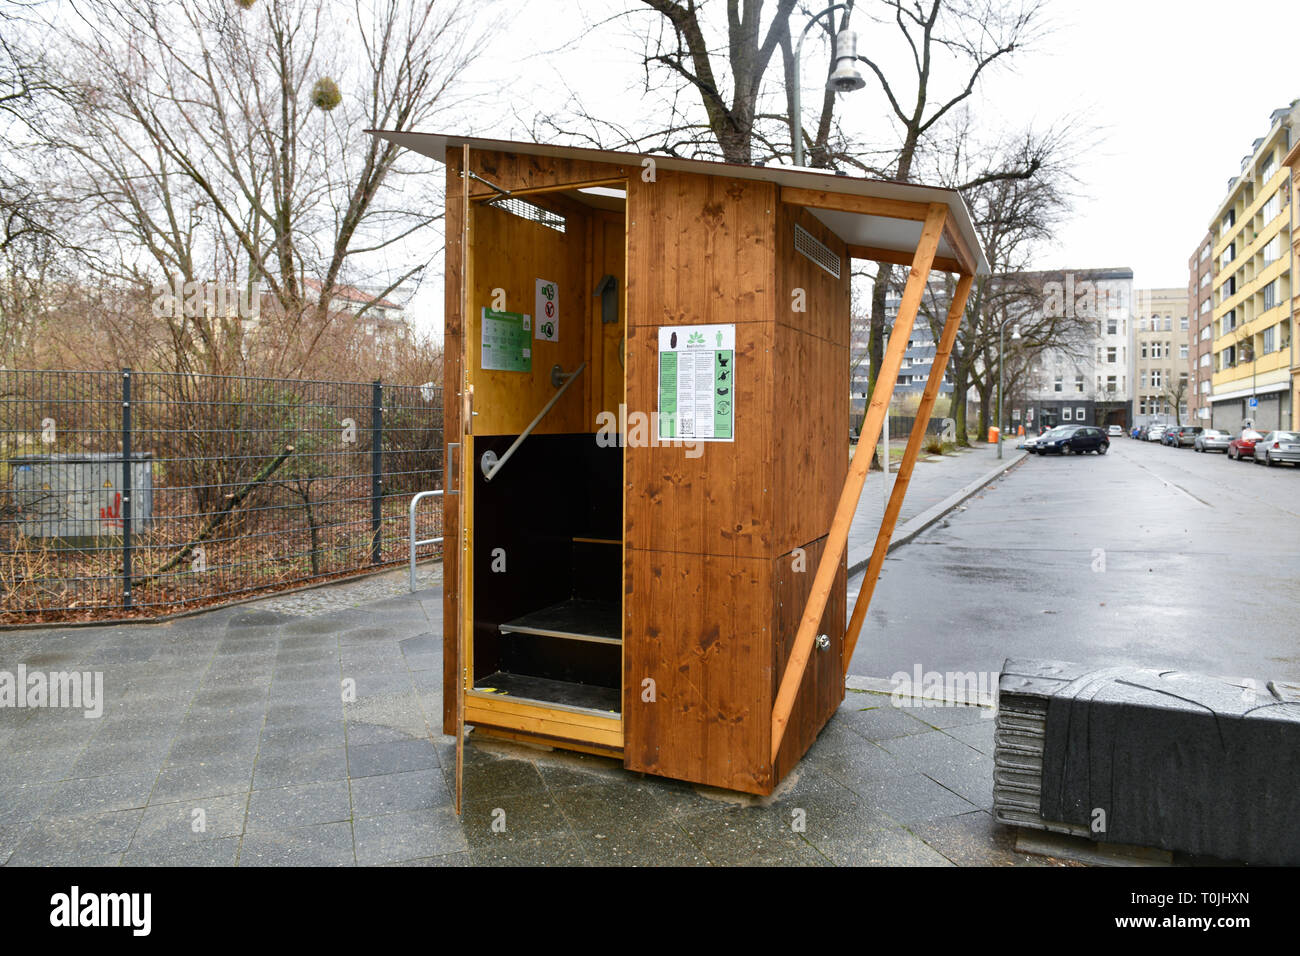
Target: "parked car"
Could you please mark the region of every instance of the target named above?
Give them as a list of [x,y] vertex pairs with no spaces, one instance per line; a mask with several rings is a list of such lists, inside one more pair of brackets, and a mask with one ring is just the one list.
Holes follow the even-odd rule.
[[1253,458],[1255,462],[1272,466],[1280,462],[1289,462],[1300,466],[1300,433],[1288,431],[1273,431],[1265,434],[1255,442],[1253,449]]
[[1107,430],[1108,437],[1122,437],[1124,434],[1124,430],[1119,424],[1111,424]]
[[1196,438],[1204,429],[1200,426],[1178,426],[1166,432],[1166,443],[1176,447],[1192,447]]
[[1167,427],[1167,426],[1159,423],[1155,423],[1148,426],[1145,437],[1147,441],[1160,442]]
[[1204,429],[1195,439],[1193,445],[1194,450],[1198,452],[1227,451],[1231,436],[1225,431],[1214,429]]
[[1227,449],[1227,458],[1240,461],[1249,459],[1253,460],[1254,447],[1257,441],[1264,436],[1252,429],[1245,429],[1236,437],[1230,440]]
[[1109,448],[1109,439],[1099,427],[1086,425],[1080,426],[1060,426],[1044,435],[1035,449],[1039,455],[1058,454],[1084,454],[1090,452],[1105,454]]
[[1134,426],[1130,432],[1130,437],[1133,439],[1138,439],[1142,430],[1142,426]]
[[1169,426],[1161,433],[1159,441],[1163,445],[1176,445],[1177,437],[1177,430],[1174,426]]

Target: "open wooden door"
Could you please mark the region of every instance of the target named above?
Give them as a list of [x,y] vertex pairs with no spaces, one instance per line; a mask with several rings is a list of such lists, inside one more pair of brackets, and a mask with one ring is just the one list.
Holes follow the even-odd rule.
[[[459,286],[460,326],[458,369],[461,396],[458,437],[462,453],[455,465],[458,472],[456,504],[458,511],[456,547],[459,555],[455,582],[444,580],[444,587],[455,587],[460,596],[471,595],[472,564],[469,549],[473,488],[471,464],[474,459],[472,431],[473,409],[473,387],[470,376],[469,314],[470,288],[468,279],[470,206],[469,199],[470,148],[467,144],[462,147],[460,171],[460,241]],[[465,728],[465,692],[469,657],[467,645],[472,631],[466,621],[470,609],[457,602],[458,616],[455,623],[457,637],[455,727],[456,744],[455,761],[455,810],[459,816],[462,811]]]

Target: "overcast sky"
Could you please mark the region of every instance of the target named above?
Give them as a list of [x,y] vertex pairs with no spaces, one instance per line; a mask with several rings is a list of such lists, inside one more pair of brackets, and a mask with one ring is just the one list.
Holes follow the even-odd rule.
[[[1253,140],[1267,132],[1270,112],[1300,97],[1300,59],[1289,45],[1300,32],[1300,4],[1285,0],[1235,0],[1231,4],[1166,0],[1049,0],[1050,31],[1006,68],[986,77],[971,104],[977,127],[990,137],[1031,123],[1041,128],[1069,116],[1079,122],[1078,202],[1053,247],[1043,249],[1038,268],[1132,267],[1139,288],[1186,286],[1188,261]],[[494,24],[469,76],[480,105],[464,121],[476,134],[520,138],[537,112],[558,109],[576,92],[591,112],[628,123],[653,106],[642,97],[637,28],[649,22],[648,14],[601,23],[605,16],[637,5],[624,2],[533,0],[526,4],[498,4],[484,14]],[[840,101],[843,123],[865,133],[886,128],[880,92],[871,86]],[[859,21],[859,50],[888,59],[899,53],[896,30]],[[810,118],[826,53],[811,42],[805,55],[804,102]],[[779,69],[772,69],[766,85],[780,96]]]

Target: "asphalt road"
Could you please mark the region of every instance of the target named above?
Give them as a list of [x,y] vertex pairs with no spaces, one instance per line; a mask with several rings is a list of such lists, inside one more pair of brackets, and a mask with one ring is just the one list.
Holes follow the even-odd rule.
[[[1231,462],[1223,456],[1116,438],[1107,456],[1031,457],[888,559],[849,672],[884,679],[899,671],[998,671],[1006,657],[1030,657],[1102,665],[1164,667],[1237,678],[1300,680],[1300,468]],[[861,574],[849,583],[850,603],[861,585]]]

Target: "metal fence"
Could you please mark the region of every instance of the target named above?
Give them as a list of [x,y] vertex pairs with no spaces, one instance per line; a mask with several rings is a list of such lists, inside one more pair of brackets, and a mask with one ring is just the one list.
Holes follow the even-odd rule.
[[[438,387],[141,372],[0,370],[0,623],[157,616],[187,607],[220,603],[399,562],[407,557],[407,504],[414,493],[443,487],[442,389]],[[425,509],[416,532],[421,539],[440,536],[441,511]],[[428,545],[420,553],[428,557],[439,549]]]

